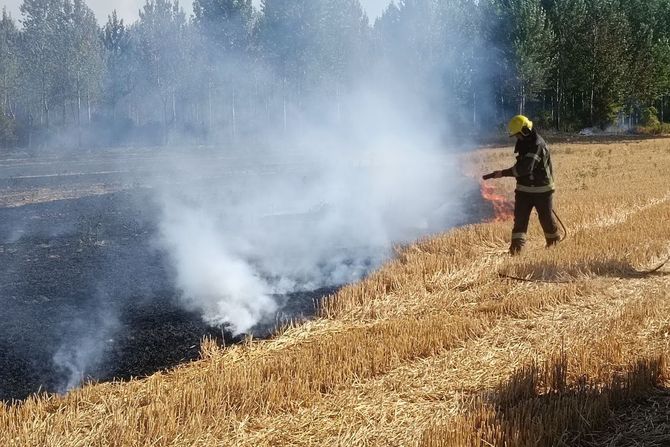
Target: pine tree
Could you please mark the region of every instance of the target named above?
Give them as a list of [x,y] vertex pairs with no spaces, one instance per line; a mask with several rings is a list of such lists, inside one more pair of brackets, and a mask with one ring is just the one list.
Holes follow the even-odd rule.
[[102,43],[104,50],[105,76],[104,79],[104,92],[107,103],[111,109],[113,123],[116,122],[118,105],[123,98],[132,91],[131,60],[130,34],[122,19],[119,19],[115,9],[109,17],[102,31]]
[[320,68],[324,73],[324,78],[329,78],[334,82],[341,85],[346,84],[352,75],[360,73],[363,63],[362,59],[366,53],[368,46],[369,32],[369,22],[358,0],[332,0],[324,4],[323,16],[319,32],[318,50],[320,55]]
[[592,126],[604,126],[614,121],[624,99],[625,91],[626,71],[628,67],[631,53],[629,47],[629,36],[630,28],[620,3],[616,0],[590,0],[589,7],[584,33],[587,37],[587,57],[584,63],[587,68],[587,78],[585,84],[586,104],[588,104],[588,123]]
[[15,97],[18,85],[18,69],[19,33],[15,23],[10,15],[7,13],[6,8],[3,8],[0,23],[0,147],[13,145],[16,141],[15,126]]
[[581,126],[583,118],[579,118],[574,106],[577,94],[587,76],[586,68],[583,63],[587,57],[587,37],[584,31],[586,29],[587,9],[586,0],[548,0],[543,3],[547,9],[554,37],[555,61],[551,71],[550,81],[551,85],[550,92],[552,99],[552,119],[557,129],[566,130],[579,121]]
[[634,98],[649,106],[659,103],[660,114],[664,115],[664,98],[668,93],[668,76],[670,57],[668,46],[670,38],[670,1],[664,0],[643,1],[639,0],[633,0],[624,4],[631,33],[630,50],[630,66],[627,71],[628,88],[627,92],[630,98]]
[[[82,110],[82,102],[86,102],[86,119],[90,124],[92,117],[92,101],[98,95],[101,86],[103,66],[103,59],[100,33],[94,13],[82,0],[75,0],[68,18],[69,25],[66,37],[66,51],[70,62],[67,68],[73,91],[73,99],[76,103],[76,120],[78,128],[81,128]],[[81,130],[79,136],[79,144],[81,144]]]
[[248,52],[251,42],[251,35],[254,12],[251,0],[194,0],[194,23],[200,38],[194,55],[206,67],[204,76],[194,72],[192,77],[201,79],[205,88],[210,131],[214,126],[215,103],[221,103],[223,98],[227,99],[229,113],[224,114],[233,139],[237,137],[239,109],[237,105],[251,68],[251,62],[248,57]]
[[23,70],[22,77],[25,89],[30,98],[31,105],[38,105],[40,123],[48,129],[50,122],[50,111],[53,89],[57,84],[57,69],[64,56],[57,33],[59,26],[58,20],[62,13],[62,2],[58,0],[25,0],[20,8],[23,18],[23,37],[22,66]]
[[527,102],[536,99],[538,94],[548,86],[549,78],[555,55],[554,44],[554,35],[548,21],[546,11],[539,0],[493,0],[491,5],[492,11],[492,17],[491,40],[498,43],[497,47],[501,51],[502,63],[500,67],[501,83],[500,87],[504,90],[509,89],[516,98],[517,112],[521,114],[526,113]]
[[655,99],[656,87],[656,80],[654,47],[659,40],[661,31],[658,25],[660,3],[657,1],[629,0],[623,4],[625,10],[630,30],[630,52],[629,67],[627,72],[628,82],[628,94],[641,100],[646,103],[650,103]]
[[163,135],[163,141],[167,143],[169,126],[177,121],[177,94],[185,67],[184,60],[185,50],[186,20],[184,12],[180,7],[178,1],[162,0],[147,0],[140,13],[140,19],[137,25],[138,43],[138,56],[144,68],[143,77],[149,92],[155,94],[159,100],[162,111]]
[[324,0],[261,0],[261,16],[254,31],[257,48],[261,51],[264,63],[273,69],[275,79],[271,81],[269,95],[272,103],[278,102],[283,130],[287,130],[292,117],[291,110],[300,108],[302,99],[307,96],[315,80],[322,74],[318,72],[318,30],[322,23]]
[[442,112],[453,126],[463,129],[476,129],[480,123],[492,123],[501,120],[490,112],[494,109],[486,106],[493,93],[492,85],[494,80],[489,69],[491,55],[489,43],[484,32],[484,10],[476,0],[447,0],[438,3],[437,22],[435,37],[435,65],[441,79],[442,93],[439,97],[443,104],[448,106],[442,108]]
[[232,51],[243,51],[248,47],[250,40],[253,15],[253,9],[251,0],[195,0],[193,4],[194,16],[194,22],[207,39],[222,51],[228,53]]
[[269,61],[279,69],[280,75],[286,78],[295,88],[297,92],[301,93],[323,74],[319,72],[320,45],[324,42],[321,35],[326,26],[326,0],[262,0],[261,5],[262,16],[258,26],[257,33],[261,47]]
[[659,108],[661,121],[665,123],[670,115],[670,15],[670,0],[658,0],[659,4],[659,19],[656,25],[660,31],[658,40],[655,44],[654,51],[655,68],[657,82],[656,89],[656,96],[660,103]]
[[335,116],[338,122],[343,119],[343,101],[344,91],[351,88],[355,78],[360,78],[365,67],[365,63],[369,61],[366,57],[369,46],[369,22],[358,0],[332,0],[324,4],[323,17],[318,35],[318,59],[316,69],[320,76],[316,78],[332,105]]
[[439,17],[436,0],[401,0],[397,6],[391,4],[375,23],[374,33],[379,55],[386,66],[386,84],[391,85],[395,82],[402,82],[403,94],[425,97],[425,87],[435,85],[437,73],[436,69],[445,54],[440,54],[441,43],[440,34]]

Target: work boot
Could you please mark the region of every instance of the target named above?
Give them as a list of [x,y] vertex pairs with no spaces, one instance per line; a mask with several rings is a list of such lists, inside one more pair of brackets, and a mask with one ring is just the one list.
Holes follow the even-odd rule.
[[509,250],[510,255],[514,256],[519,255],[522,251],[525,244],[525,241],[520,239],[514,239],[511,244]]
[[556,246],[561,241],[560,237],[557,237],[553,238],[547,238],[546,241],[546,248],[550,248]]

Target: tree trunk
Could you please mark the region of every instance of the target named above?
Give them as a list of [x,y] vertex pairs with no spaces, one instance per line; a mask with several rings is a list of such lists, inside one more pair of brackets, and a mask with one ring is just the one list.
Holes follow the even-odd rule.
[[234,89],[233,89],[232,93],[231,110],[231,129],[232,137],[233,141],[235,141],[237,133],[236,124],[237,126],[236,119],[236,93]]
[[590,119],[591,123],[590,123],[592,127],[595,125],[594,120],[594,104],[595,90],[593,82],[592,81],[592,85],[590,95]]
[[29,108],[28,125],[28,148],[32,150],[32,134],[34,121],[32,111],[31,112]]
[[212,95],[212,84],[210,80],[208,83],[208,94],[207,98],[208,104],[208,117],[209,123],[208,128],[208,132],[211,133],[213,128],[213,116]]
[[78,144],[78,148],[81,148],[82,144],[81,118],[81,89],[80,85],[79,78],[77,78],[77,126]]
[[173,89],[172,94],[171,92],[172,108],[172,117],[171,121],[174,126],[176,123],[177,118],[176,105],[176,89]]
[[81,91],[80,86],[78,81],[77,84],[77,117],[76,121],[79,128],[81,125]]
[[46,73],[42,72],[41,86],[42,106],[41,121],[45,122],[45,127],[49,130],[49,109],[47,100],[46,83]]
[[472,117],[473,119],[473,123],[472,123],[476,128],[477,122],[477,97],[476,92],[477,91],[473,90],[472,98],[473,104],[473,113]]
[[[116,98],[116,92],[114,88],[113,87],[112,94],[112,122],[115,126],[116,123],[117,117],[117,105],[118,101]],[[130,113],[129,116],[131,116]]]
[[285,133],[287,130],[287,108],[286,87],[286,78],[284,78],[283,83],[283,129]]
[[3,99],[2,104],[0,110],[1,115],[5,115],[7,107],[8,102],[9,102],[8,98],[7,77],[6,72],[3,77],[3,84],[2,88],[3,92]]
[[556,129],[560,131],[561,129],[561,122],[562,114],[561,116],[562,98],[562,91],[560,87],[560,82],[561,81],[557,80],[556,85],[556,96],[555,100],[556,114],[555,120],[556,124]]
[[48,100],[47,102],[46,94],[44,94],[43,99],[43,118],[46,129],[49,129],[50,125],[49,112]]
[[336,107],[337,121],[339,125],[342,121],[342,115],[341,94],[340,89],[339,82],[336,88]]
[[167,138],[168,132],[168,99],[164,93],[163,96],[162,100],[163,106],[163,120],[162,145],[166,145],[168,137]]

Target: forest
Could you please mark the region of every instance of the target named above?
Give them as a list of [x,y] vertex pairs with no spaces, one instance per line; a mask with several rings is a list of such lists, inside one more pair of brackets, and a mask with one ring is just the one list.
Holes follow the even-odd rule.
[[135,23],[127,23],[113,10],[102,24],[83,0],[23,0],[17,19],[3,10],[0,25],[0,148],[85,148],[136,145],[231,145],[252,141],[277,141],[302,130],[308,121],[345,129],[359,98],[371,89],[410,109],[420,103],[422,112],[416,118],[445,123],[450,132],[474,137],[499,132],[511,114],[525,113],[542,127],[571,133],[587,128],[630,130],[638,126],[660,129],[670,113],[670,0],[400,0],[393,3],[372,23],[357,0],[263,0],[257,9],[250,0],[195,0],[189,17],[177,1],[146,0]]

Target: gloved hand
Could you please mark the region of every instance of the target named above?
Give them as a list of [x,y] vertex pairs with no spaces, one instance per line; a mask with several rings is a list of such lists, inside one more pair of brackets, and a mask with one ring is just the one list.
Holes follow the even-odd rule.
[[494,171],[494,172],[484,175],[483,178],[485,180],[493,179],[497,179],[502,177],[502,171]]

